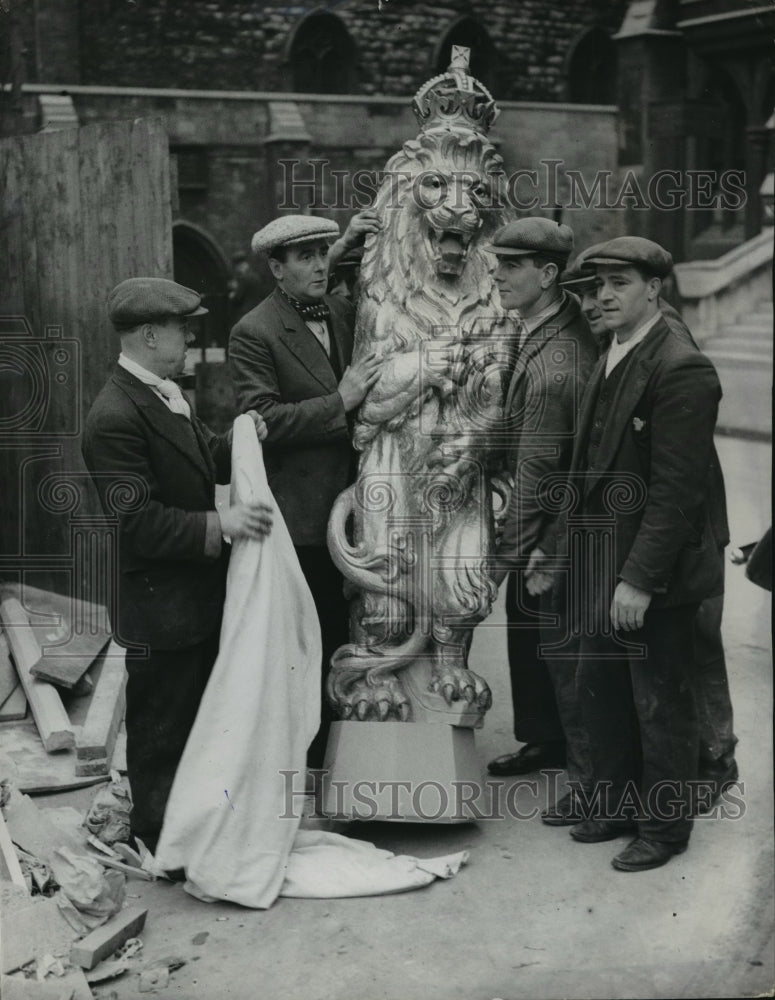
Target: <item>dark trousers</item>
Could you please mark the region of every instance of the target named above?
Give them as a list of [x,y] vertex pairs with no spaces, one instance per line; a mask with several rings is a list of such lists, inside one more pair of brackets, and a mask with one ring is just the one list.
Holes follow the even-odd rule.
[[565,739],[553,683],[546,663],[539,655],[541,640],[540,614],[541,599],[528,594],[524,586],[524,575],[520,572],[511,572],[508,578],[506,595],[507,631],[507,643],[515,737],[519,742],[540,744],[553,743],[564,743]]
[[131,830],[153,853],[161,830],[165,809],[175,774],[218,652],[220,625],[205,640],[193,646],[177,650],[150,650],[145,659],[127,654],[126,722],[127,740],[127,768],[133,803],[130,819]]
[[321,726],[308,751],[307,764],[312,768],[322,767],[331,722],[335,718],[326,694],[326,682],[333,653],[342,645],[349,641],[349,606],[343,592],[343,577],[334,564],[326,546],[296,546],[295,550],[303,573],[314,600],[321,628],[322,648],[322,669]]
[[592,814],[621,819],[637,818],[640,836],[664,842],[685,841],[690,836],[693,804],[691,782],[697,779],[699,728],[695,691],[693,624],[697,605],[647,611],[643,629],[619,634],[620,639],[644,646],[644,656],[633,653],[623,657],[621,648],[612,638],[597,634],[581,636],[577,681],[577,689],[589,741],[595,790],[601,795],[599,809]]
[[733,729],[733,714],[721,630],[723,607],[723,595],[705,599],[699,606],[694,623],[694,641],[697,675],[696,689],[700,731],[699,742],[699,779],[711,781],[734,780],[737,774],[735,759],[736,738]]

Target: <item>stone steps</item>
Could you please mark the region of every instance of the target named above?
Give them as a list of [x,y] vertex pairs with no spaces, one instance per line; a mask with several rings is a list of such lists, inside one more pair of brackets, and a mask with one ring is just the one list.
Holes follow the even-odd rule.
[[736,323],[727,325],[703,345],[703,351],[720,370],[724,367],[750,369],[762,369],[765,374],[772,375],[773,363],[773,311],[772,302],[756,302],[752,310],[740,316]]

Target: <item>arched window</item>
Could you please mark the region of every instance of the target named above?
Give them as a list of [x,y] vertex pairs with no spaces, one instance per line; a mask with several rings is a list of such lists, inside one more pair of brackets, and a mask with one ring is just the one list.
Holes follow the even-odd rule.
[[597,26],[586,30],[572,43],[568,59],[567,84],[568,100],[573,103],[596,104],[616,104],[616,82],[617,62],[615,45],[607,31],[601,27]]
[[470,74],[492,90],[496,80],[496,51],[488,32],[475,18],[467,16],[459,19],[447,30],[437,47],[434,59],[434,73],[441,74],[449,68],[452,46],[457,45],[468,47],[471,51],[470,62]]
[[203,304],[210,312],[200,320],[201,337],[196,346],[203,348],[216,346],[225,348],[229,331],[229,319],[227,309],[227,300],[229,271],[223,254],[209,234],[195,224],[178,220],[172,224],[174,280],[202,294]]
[[288,54],[290,85],[294,92],[343,94],[351,92],[354,82],[355,46],[345,26],[337,16],[325,13],[318,13],[307,16],[299,23],[291,37]]

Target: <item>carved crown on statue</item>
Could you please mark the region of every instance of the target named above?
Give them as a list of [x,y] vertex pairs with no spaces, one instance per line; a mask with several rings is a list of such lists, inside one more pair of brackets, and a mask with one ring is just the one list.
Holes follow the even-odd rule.
[[458,128],[471,129],[486,135],[500,113],[493,96],[482,83],[469,74],[470,48],[453,45],[450,64],[446,72],[429,80],[419,89],[412,102],[412,110],[422,131],[438,128],[454,129]]

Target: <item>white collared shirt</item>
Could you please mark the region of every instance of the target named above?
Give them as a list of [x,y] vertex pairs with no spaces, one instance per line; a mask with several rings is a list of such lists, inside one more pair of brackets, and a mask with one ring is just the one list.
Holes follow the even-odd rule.
[[[167,408],[176,413],[182,413],[190,418],[190,409],[181,391],[171,379],[164,380],[121,352],[118,359],[118,365],[125,369],[150,388],[164,403]],[[182,403],[175,404],[172,399],[159,388],[163,382],[174,386],[178,389],[179,397]]]
[[528,335],[544,323],[552,316],[560,311],[563,301],[562,296],[538,313],[529,317],[520,317]]
[[657,311],[657,313],[636,330],[634,334],[624,343],[620,343],[616,333],[613,337],[606,358],[605,376],[608,377],[613,369],[642,341],[661,317],[661,312]]
[[330,359],[331,351],[330,336],[327,324],[325,320],[317,320],[305,319],[304,321],[309,330],[311,331],[321,345]]

